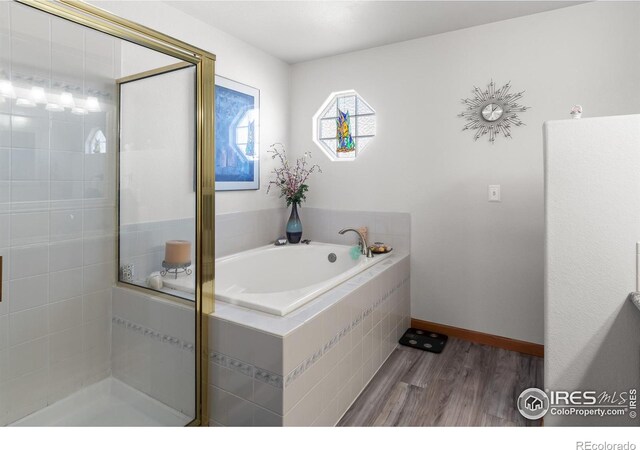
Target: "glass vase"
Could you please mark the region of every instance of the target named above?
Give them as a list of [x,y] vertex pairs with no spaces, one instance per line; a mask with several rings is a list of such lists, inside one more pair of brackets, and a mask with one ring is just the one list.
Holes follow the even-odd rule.
[[288,242],[292,244],[296,244],[300,242],[302,235],[302,225],[297,209],[297,204],[293,202],[290,216],[286,226],[286,234]]

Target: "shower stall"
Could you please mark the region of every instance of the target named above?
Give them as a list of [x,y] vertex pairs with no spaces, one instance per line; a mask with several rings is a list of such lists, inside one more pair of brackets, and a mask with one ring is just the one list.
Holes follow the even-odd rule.
[[0,425],[53,426],[178,426],[208,424],[206,322],[203,318],[213,309],[214,229],[213,123],[214,55],[81,2],[21,0],[0,4]]

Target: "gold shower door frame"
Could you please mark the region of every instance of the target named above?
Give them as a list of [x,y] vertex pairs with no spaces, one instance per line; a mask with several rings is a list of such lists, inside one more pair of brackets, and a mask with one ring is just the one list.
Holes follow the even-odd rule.
[[[188,426],[207,426],[209,422],[208,397],[208,318],[214,307],[214,267],[215,181],[214,160],[215,156],[214,123],[214,93],[215,55],[154,30],[114,15],[102,9],[77,0],[14,0],[22,4],[81,25],[171,56],[194,65],[196,69],[196,248],[196,291],[195,295],[196,317],[196,340],[195,344],[196,364],[196,417]],[[117,273],[118,260],[113,270]],[[119,211],[119,201],[115,211]]]

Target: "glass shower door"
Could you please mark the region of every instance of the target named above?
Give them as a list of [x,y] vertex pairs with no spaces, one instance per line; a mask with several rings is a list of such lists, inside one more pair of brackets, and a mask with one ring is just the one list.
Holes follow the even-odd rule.
[[[118,262],[118,233],[126,234],[119,254],[141,257],[130,261],[145,288],[149,288],[149,276],[163,265],[165,241],[180,240],[196,244],[195,227],[185,223],[195,218],[195,69],[186,63],[181,78],[156,78],[155,94],[172,93],[172,99],[152,95],[125,98],[126,111],[119,111],[118,81],[142,72],[184,62],[178,59],[15,2],[0,2],[0,249],[2,281],[0,308],[0,425],[149,426],[184,426],[197,418],[196,309],[193,297],[181,300],[149,289],[137,290],[122,282],[123,267]],[[146,136],[141,128],[155,124],[161,110],[165,117],[177,104],[189,110],[181,123],[173,120],[171,130],[164,126]],[[118,179],[118,142],[129,129],[137,139],[125,140]],[[178,183],[185,193],[179,201],[166,201],[166,194]],[[186,221],[178,233],[162,229],[160,222]],[[177,164],[174,152],[178,148],[189,158]],[[125,211],[118,215],[118,184]]]

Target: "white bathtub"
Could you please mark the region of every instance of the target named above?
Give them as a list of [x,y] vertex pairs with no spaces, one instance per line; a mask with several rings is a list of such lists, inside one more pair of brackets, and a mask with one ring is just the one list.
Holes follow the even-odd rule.
[[[310,244],[287,245],[279,247],[271,245],[216,259],[215,288],[215,296],[217,300],[276,315],[283,316],[302,306],[320,295],[384,259],[389,255],[375,255],[372,259],[361,256],[355,261],[350,253],[352,247],[340,245],[319,243]],[[332,253],[336,255],[335,263],[330,262],[328,257]]]

